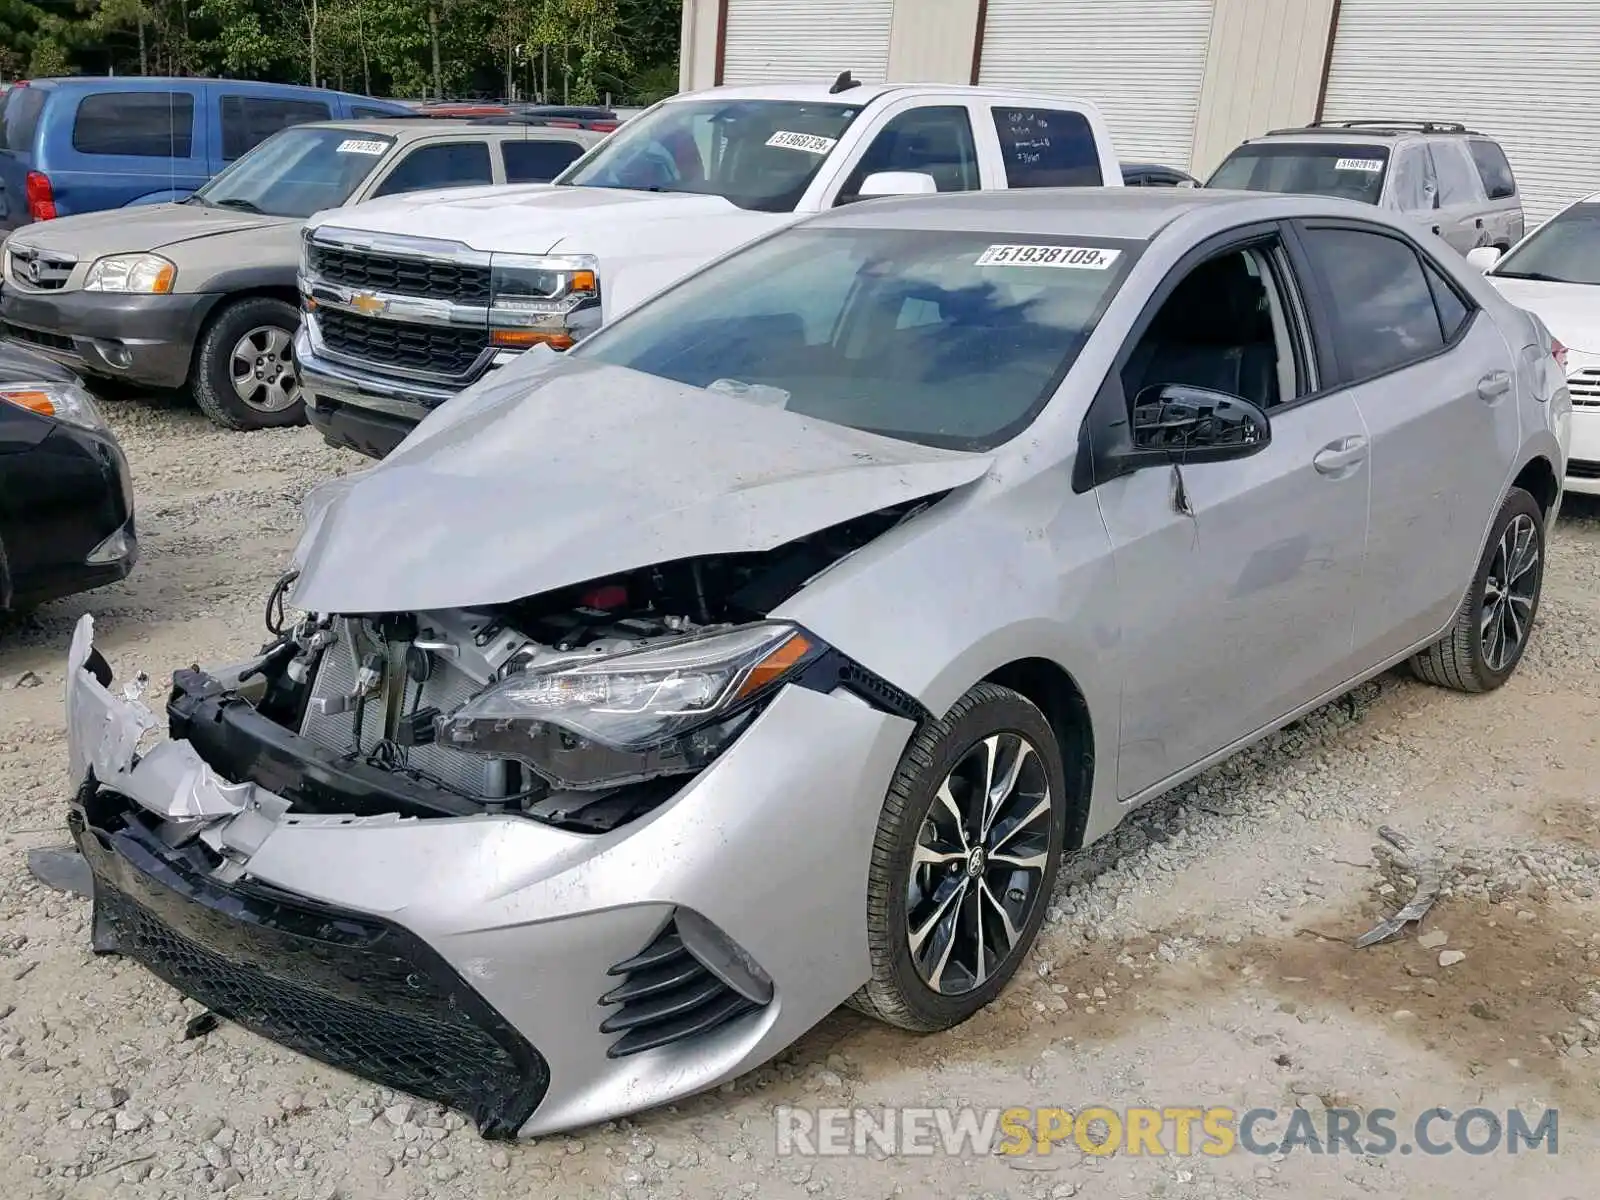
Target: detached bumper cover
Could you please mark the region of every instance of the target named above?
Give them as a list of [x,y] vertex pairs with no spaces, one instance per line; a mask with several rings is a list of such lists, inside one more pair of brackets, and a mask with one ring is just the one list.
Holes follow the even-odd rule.
[[186,382],[200,328],[221,296],[210,294],[186,294],[154,296],[75,291],[32,293],[6,287],[0,298],[0,314],[6,334],[62,362],[98,374],[156,387],[180,387]]
[[[780,692],[733,747],[653,812],[606,834],[574,833],[513,814],[427,818],[297,814],[262,768],[251,781],[222,778],[189,741],[167,741],[136,758],[133,747],[158,724],[149,710],[109,692],[86,617],[74,637],[67,689],[69,747],[84,826],[95,842],[97,884],[111,894],[102,928],[117,946],[206,1003],[230,1004],[242,1024],[357,1072],[405,1088],[462,1106],[499,1130],[532,1097],[523,1137],[574,1128],[670,1102],[736,1077],[776,1054],[848,997],[870,974],[864,922],[868,857],[885,789],[914,723],[854,699],[792,686]],[[692,1013],[638,1008],[655,968],[642,964],[673,925],[715,928],[771,980],[769,1001],[739,1006],[702,976],[691,985],[702,1006]],[[434,964],[453,972],[454,985],[430,965],[416,1015],[353,1039],[342,1032],[376,993],[391,994],[399,961]],[[469,1056],[493,1085],[462,1100],[460,1083],[429,1083],[435,1068],[405,1058],[423,1032]],[[354,943],[290,937],[308,912],[350,924]],[[245,969],[214,1002],[214,956]],[[332,1005],[309,1031],[279,1014],[312,1004]],[[251,905],[271,903],[285,916],[276,925]],[[335,969],[350,944],[372,952]],[[521,1072],[515,1089],[500,1080],[509,1061]],[[369,1059],[367,1049],[374,1036],[391,1047]]]

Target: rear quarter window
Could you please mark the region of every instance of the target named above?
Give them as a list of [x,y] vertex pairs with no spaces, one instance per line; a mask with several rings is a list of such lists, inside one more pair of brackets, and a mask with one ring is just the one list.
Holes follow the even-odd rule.
[[31,151],[40,115],[43,110],[48,94],[43,88],[13,87],[0,100],[0,139],[4,140],[0,148],[10,151],[27,153]]
[[1508,160],[1500,146],[1494,142],[1484,139],[1469,141],[1470,152],[1482,181],[1487,199],[1504,199],[1514,197],[1517,191],[1515,179]]
[[236,95],[224,95],[221,100],[222,157],[226,162],[236,159],[280,129],[311,122],[328,120],[331,116],[329,107],[325,102]]
[[72,130],[72,148],[84,154],[161,158],[189,158],[192,154],[194,98],[186,93],[152,92],[108,92],[84,96],[79,104]]
[[1099,186],[1104,182],[1100,168],[1099,153],[1091,126],[1083,114],[1069,110],[1034,107],[995,107],[992,113],[1005,165],[1008,188],[1082,186]]
[[573,141],[552,139],[530,139],[521,141],[506,140],[501,143],[507,183],[537,183],[548,182],[584,153],[585,147]]

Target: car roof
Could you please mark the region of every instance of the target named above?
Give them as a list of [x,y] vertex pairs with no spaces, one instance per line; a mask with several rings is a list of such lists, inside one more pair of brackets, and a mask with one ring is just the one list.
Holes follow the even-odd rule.
[[1060,104],[1094,107],[1089,97],[1034,90],[937,83],[883,84],[861,83],[834,94],[832,82],[793,81],[755,85],[733,85],[679,94],[665,100],[667,104],[707,99],[754,100],[825,103],[862,106],[884,97],[925,94],[958,94],[979,98],[1028,98]]
[[471,120],[395,117],[385,118],[332,120],[305,123],[290,128],[325,128],[388,135],[402,142],[448,134],[472,133],[503,140],[575,140],[589,145],[604,139],[605,135],[595,131],[562,127],[486,124]]
[[875,199],[826,211],[803,222],[808,227],[931,229],[1018,235],[1063,236],[1148,241],[1176,220],[1189,214],[1230,208],[1240,224],[1302,216],[1339,216],[1384,222],[1380,212],[1369,205],[1334,198],[1213,189],[1138,189],[1112,187],[977,191]]

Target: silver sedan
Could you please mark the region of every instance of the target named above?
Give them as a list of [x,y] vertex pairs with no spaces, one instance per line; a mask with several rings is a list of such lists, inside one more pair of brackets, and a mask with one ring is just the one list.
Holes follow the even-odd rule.
[[1516,668],[1537,617],[1547,529],[1560,503],[1571,405],[1546,332],[1440,244],[1373,208],[1333,200],[1196,191],[1070,190],[880,200],[839,208],[731,254],[566,353],[534,352],[438,410],[383,464],[315,492],[296,560],[268,605],[271,640],[250,662],[178,673],[167,707],[171,738],[140,750],[152,713],[115,691],[86,617],[72,648],[68,705],[75,793],[69,819],[96,878],[95,946],[130,956],[223,1016],[329,1062],[469,1113],[486,1136],[532,1135],[598,1121],[713,1086],[770,1058],[844,1001],[908,1031],[948,1029],[997,996],[1036,938],[1061,858],[1107,833],[1136,805],[1393,664],[1465,692],[1498,688]]

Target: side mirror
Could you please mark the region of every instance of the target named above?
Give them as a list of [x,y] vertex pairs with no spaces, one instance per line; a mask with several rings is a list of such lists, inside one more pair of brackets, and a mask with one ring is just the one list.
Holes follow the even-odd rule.
[[1158,460],[1191,463],[1226,461],[1251,456],[1270,444],[1270,421],[1263,410],[1246,399],[1218,391],[1178,384],[1145,387],[1134,399],[1131,428],[1132,451],[1138,456],[1155,455]]
[[884,171],[870,174],[864,179],[858,193],[860,198],[887,196],[930,194],[937,192],[937,184],[933,176],[920,172]]
[[1503,256],[1498,248],[1489,246],[1475,248],[1467,252],[1466,261],[1472,266],[1482,272],[1486,273],[1498,264]]

